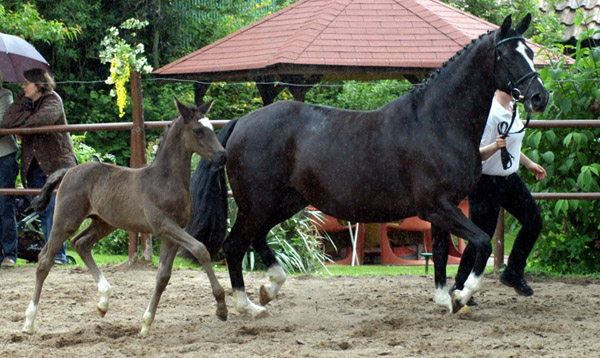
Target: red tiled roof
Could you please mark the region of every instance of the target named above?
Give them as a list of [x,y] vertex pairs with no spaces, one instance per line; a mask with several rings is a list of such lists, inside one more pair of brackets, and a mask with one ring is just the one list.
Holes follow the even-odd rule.
[[442,64],[475,38],[497,26],[436,0],[302,0],[159,69],[153,73],[163,75],[201,74],[214,73],[238,73],[242,71],[259,71],[280,66],[319,66],[351,66],[385,68],[419,69],[426,73]]

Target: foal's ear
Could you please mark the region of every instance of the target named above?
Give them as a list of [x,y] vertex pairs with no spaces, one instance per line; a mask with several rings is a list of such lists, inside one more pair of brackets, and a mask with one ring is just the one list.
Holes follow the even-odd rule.
[[213,104],[214,100],[214,99],[210,101],[210,102],[202,104],[197,109],[204,114],[207,114],[211,108]]
[[180,115],[185,119],[191,118],[193,115],[191,110],[185,105],[180,102],[179,101],[175,96],[174,99],[175,105]]
[[525,17],[516,27],[516,32],[521,35],[529,28],[532,17],[530,13],[528,13]]
[[506,36],[512,25],[512,16],[510,15],[508,15],[503,22],[500,29],[500,34],[502,38]]

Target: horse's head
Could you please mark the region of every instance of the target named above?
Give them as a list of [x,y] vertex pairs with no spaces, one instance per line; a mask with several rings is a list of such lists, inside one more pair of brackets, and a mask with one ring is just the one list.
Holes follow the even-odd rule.
[[181,103],[175,98],[175,104],[180,115],[183,119],[185,125],[185,129],[183,139],[187,148],[204,158],[209,160],[218,167],[225,165],[227,159],[227,155],[225,150],[216,137],[213,127],[206,116],[212,105],[212,101],[199,106],[189,105],[185,105]]
[[528,29],[531,21],[531,15],[529,14],[514,28],[512,28],[512,20],[510,14],[504,21],[501,27],[495,34],[495,75],[497,88],[511,94],[514,99],[524,102],[526,107],[535,111],[543,111],[549,99],[549,95],[543,84],[534,68],[533,57],[533,52],[527,45],[525,40],[522,36],[524,32]]

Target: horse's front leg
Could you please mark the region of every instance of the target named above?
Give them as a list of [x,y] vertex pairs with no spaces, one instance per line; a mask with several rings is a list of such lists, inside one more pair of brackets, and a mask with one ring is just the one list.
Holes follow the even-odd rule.
[[437,225],[432,225],[433,249],[433,254],[435,277],[435,286],[434,303],[447,309],[448,313],[452,313],[452,301],[448,291],[446,270],[449,251],[449,247],[450,233],[441,229]]
[[150,327],[154,320],[158,304],[163,293],[170,279],[171,275],[173,262],[177,252],[178,247],[177,245],[166,240],[161,243],[159,266],[157,274],[155,290],[154,291],[149,304],[143,316],[142,327],[140,332],[140,336],[145,337],[148,335]]
[[260,304],[264,306],[274,299],[275,299],[279,291],[286,279],[286,275],[280,264],[276,259],[274,254],[267,243],[266,238],[261,238],[253,241],[253,246],[262,259],[264,264],[268,267],[269,283],[265,284],[260,287]]
[[464,238],[474,247],[476,252],[475,263],[471,272],[464,286],[463,290],[455,290],[452,299],[452,312],[456,313],[463,307],[464,307],[473,294],[481,288],[481,281],[485,268],[487,260],[491,252],[491,244],[487,235],[471,221],[454,205],[446,201],[438,203],[435,207],[430,208],[430,213],[425,218],[435,226],[439,226],[443,230]]

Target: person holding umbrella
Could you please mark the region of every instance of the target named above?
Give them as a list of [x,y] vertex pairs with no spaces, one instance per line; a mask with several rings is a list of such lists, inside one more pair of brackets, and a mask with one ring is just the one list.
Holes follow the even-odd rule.
[[[18,94],[16,100],[8,109],[3,120],[3,127],[9,128],[36,127],[50,125],[63,125],[67,123],[62,100],[60,96],[54,91],[55,83],[51,75],[43,69],[35,68],[24,72],[23,93]],[[77,163],[73,146],[69,133],[63,132],[56,132],[52,133],[32,134],[22,135],[21,177],[28,188],[42,188],[48,176],[58,169],[74,167]],[[54,196],[50,205],[44,212],[39,212],[44,236],[47,241],[51,231],[54,208]],[[67,264],[66,243],[55,258],[55,264]]]
[[[11,195],[0,195],[0,254],[2,267],[11,267],[15,265],[17,258],[18,239],[17,232],[17,226],[15,208],[15,197]],[[11,135],[0,136],[0,187],[5,188],[14,188],[16,179],[18,172],[18,165],[17,158],[18,146],[15,136]],[[3,127],[2,121],[4,114],[13,101],[13,95],[10,90],[2,86],[2,72],[0,72],[0,128]]]

